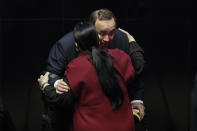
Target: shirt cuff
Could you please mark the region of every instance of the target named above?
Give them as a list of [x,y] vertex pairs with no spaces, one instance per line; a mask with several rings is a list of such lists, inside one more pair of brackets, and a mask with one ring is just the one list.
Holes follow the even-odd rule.
[[55,89],[56,88],[58,83],[60,80],[61,79],[57,80],[56,80],[54,84]]
[[143,101],[141,100],[134,100],[130,102],[131,104],[135,103],[139,103],[143,104]]

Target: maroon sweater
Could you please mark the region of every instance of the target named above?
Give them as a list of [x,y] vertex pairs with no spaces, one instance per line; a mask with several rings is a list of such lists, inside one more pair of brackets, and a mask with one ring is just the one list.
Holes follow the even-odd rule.
[[[135,131],[132,109],[128,96],[127,89],[123,81],[119,76],[118,78],[121,88],[123,92],[124,98],[123,104],[117,110],[112,110],[111,104],[107,97],[105,96],[99,83],[97,74],[94,66],[89,60],[89,53],[81,53],[77,58],[70,62],[66,70],[65,74],[67,77],[70,86],[74,95],[75,101],[75,111],[73,117],[73,130],[76,131]],[[135,73],[130,58],[127,54],[122,51],[118,49],[110,50],[108,50],[109,55],[113,58],[112,62],[115,68],[120,72],[129,88],[132,88],[132,82]]]

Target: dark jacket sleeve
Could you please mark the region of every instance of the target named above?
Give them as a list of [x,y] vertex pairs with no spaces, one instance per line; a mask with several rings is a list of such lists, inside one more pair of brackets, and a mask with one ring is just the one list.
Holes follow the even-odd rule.
[[[44,92],[44,96],[47,103],[49,107],[50,108],[54,110],[58,109],[59,108],[64,108],[73,106],[74,102],[74,99],[72,91],[70,90],[67,92],[62,93],[64,94],[58,94],[56,93],[56,89],[52,86],[49,85],[45,87]],[[67,78],[64,78],[64,80],[67,84],[68,83]]]
[[78,54],[76,50],[75,51],[74,40],[73,33],[71,32],[65,35],[53,45],[49,53],[48,61],[47,62],[46,71],[50,72],[49,80],[49,84],[53,85],[56,80],[62,78],[63,75],[66,68],[68,64],[72,59],[76,58]]
[[137,42],[132,41],[132,42],[129,43],[129,54],[131,58],[133,66],[134,66],[135,71],[136,75],[141,75],[143,72],[145,64],[144,56],[144,52],[142,48],[141,48]]
[[142,48],[134,41],[130,43],[129,42],[128,38],[126,34],[118,30],[116,30],[114,39],[111,44],[110,47],[111,49],[118,48],[120,49],[129,55],[131,59],[133,66],[135,70],[136,75],[135,76],[135,80],[133,82],[132,88],[128,88],[132,90],[128,90],[130,100],[143,100],[144,96],[144,91],[143,76],[145,63],[144,56],[144,52]]
[[55,43],[51,49],[49,53],[48,62],[47,64],[46,71],[49,71],[50,72],[49,79],[49,83],[50,85],[54,85],[54,82],[62,77],[66,66],[66,56],[64,52],[64,48],[63,48],[61,43],[59,43],[59,41]]
[[135,42],[134,41],[130,43],[129,44],[129,54],[132,61],[132,63],[134,67],[136,75],[135,76],[135,80],[133,81],[133,85],[132,87],[134,88],[128,88],[131,90],[128,90],[130,100],[142,100],[143,102],[144,96],[144,68],[145,70],[144,65],[145,67],[144,53],[143,49]]
[[65,49],[63,48],[61,43],[59,42],[61,41],[59,41],[55,43],[52,47],[49,53],[49,57],[48,58],[46,70],[50,72],[59,76],[62,76],[65,70],[66,62],[66,55],[64,51]]

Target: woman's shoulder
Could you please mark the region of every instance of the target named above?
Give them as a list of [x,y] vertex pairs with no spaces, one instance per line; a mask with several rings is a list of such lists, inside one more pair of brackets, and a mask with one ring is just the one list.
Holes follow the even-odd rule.
[[127,54],[123,51],[119,49],[113,49],[109,51],[110,56],[112,57],[113,61],[114,64],[120,66],[120,67],[124,67],[128,65],[130,63],[132,63],[129,55]]
[[123,51],[117,48],[114,49],[109,49],[109,51],[108,51],[111,56],[112,54],[112,57],[119,58],[124,57],[128,58],[130,56]]
[[67,66],[67,71],[68,69],[71,70],[71,69],[74,70],[79,70],[84,68],[88,68],[87,67],[89,64],[89,56],[87,55],[79,55],[79,56],[71,61]]

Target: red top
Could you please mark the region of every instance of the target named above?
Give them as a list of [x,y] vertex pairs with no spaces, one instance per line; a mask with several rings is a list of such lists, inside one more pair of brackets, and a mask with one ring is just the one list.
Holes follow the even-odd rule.
[[[99,83],[97,74],[94,66],[89,60],[89,54],[81,53],[77,58],[70,62],[66,70],[65,75],[67,76],[70,86],[75,97],[75,110],[73,118],[73,130],[76,131],[135,131],[134,123],[131,105],[128,96],[127,90],[120,77],[118,77],[120,84],[120,86],[123,92],[124,98],[123,104],[117,110],[112,110],[111,104],[107,97],[103,93],[101,85]],[[109,48],[108,53],[113,57],[113,63],[114,67],[118,70],[125,79],[126,83],[130,83],[134,77],[135,72],[133,67],[129,56],[125,53],[119,49],[115,49],[111,50]]]

